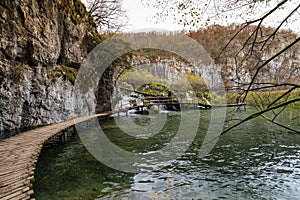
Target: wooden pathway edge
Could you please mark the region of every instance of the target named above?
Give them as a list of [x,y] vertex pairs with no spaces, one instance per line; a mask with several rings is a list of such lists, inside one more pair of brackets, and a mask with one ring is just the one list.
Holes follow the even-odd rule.
[[108,112],[104,113],[81,117],[49,125],[25,132],[4,140],[0,142],[0,200],[17,200],[34,199],[33,185],[35,168],[43,146],[50,138],[73,126],[74,125],[98,117],[107,117],[117,112]]

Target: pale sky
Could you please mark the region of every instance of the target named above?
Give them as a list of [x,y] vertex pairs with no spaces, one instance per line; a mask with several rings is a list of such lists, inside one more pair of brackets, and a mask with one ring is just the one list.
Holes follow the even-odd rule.
[[183,30],[184,26],[183,25],[179,25],[175,22],[169,19],[163,22],[161,22],[157,24],[153,18],[156,12],[155,10],[150,8],[145,8],[147,7],[143,6],[140,0],[123,0],[123,5],[127,12],[127,15],[129,19],[129,24],[125,29],[125,31],[129,31],[138,29],[151,28],[155,28],[171,30],[171,31],[176,30]]
[[[147,8],[141,4],[141,0],[123,0],[123,7],[127,10],[127,14],[129,19],[129,23],[128,27],[126,27],[124,31],[129,31],[137,29],[150,28],[160,28],[170,30],[178,30],[189,29],[175,22],[171,17],[164,22],[160,22],[156,25],[154,17],[156,10],[152,8]],[[273,26],[277,26],[281,20],[285,18],[289,12],[299,5],[299,0],[290,0],[290,2],[286,3],[284,9],[278,11],[266,20],[265,25]],[[255,16],[257,18],[268,11],[272,8],[276,6],[281,0],[273,0],[266,4],[257,5],[256,9],[259,10],[259,15]],[[300,33],[300,14],[299,12],[295,14],[293,19],[289,21],[289,24],[285,25],[285,28],[293,29],[292,30],[297,33]],[[237,22],[237,16],[231,16],[233,17],[226,20],[230,23]],[[214,22],[218,24],[225,25],[223,21],[216,19]],[[240,10],[241,15],[245,16],[243,10]],[[245,19],[240,18],[240,23],[243,23]],[[239,12],[239,10],[234,10],[235,13]],[[150,2],[156,0],[147,0]],[[206,0],[202,0],[203,3]]]
[[[153,8],[145,7],[141,2],[141,0],[123,0],[123,6],[126,11],[129,21],[127,26],[122,31],[128,32],[133,31],[139,29],[165,29],[170,31],[188,29],[188,28],[175,22],[171,16],[163,22],[155,23],[155,19],[153,17],[157,11]],[[271,16],[267,22],[266,20],[266,25],[276,26],[280,20],[287,16],[287,14],[299,4],[299,0],[290,0],[285,9],[277,11],[276,16]],[[300,32],[300,13],[296,13],[293,20],[291,20],[286,28],[292,29],[295,32],[299,34]],[[255,17],[259,17],[265,11],[269,10],[275,6],[280,0],[272,0],[271,3],[264,5],[259,5],[260,7],[255,9],[262,9],[259,13],[261,14]],[[229,18],[226,20],[230,23],[238,21],[235,15],[231,19]],[[211,22],[223,25],[225,25],[223,21],[217,19]],[[242,10],[234,10],[235,14],[240,11],[241,12],[240,16],[245,16]],[[240,17],[240,23],[244,22]],[[150,2],[156,0],[147,0]],[[82,0],[83,3],[87,0]],[[200,0],[204,2],[206,0]]]

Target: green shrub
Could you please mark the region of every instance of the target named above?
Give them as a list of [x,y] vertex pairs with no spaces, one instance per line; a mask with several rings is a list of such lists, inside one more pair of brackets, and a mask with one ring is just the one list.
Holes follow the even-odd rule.
[[[75,25],[76,25],[82,22],[83,19],[87,16],[89,16],[88,12],[87,12],[85,7],[80,0],[62,0],[61,4],[60,5],[61,7],[66,13],[70,18]],[[89,20],[90,22],[90,19]]]
[[22,64],[22,63],[17,62],[13,68],[12,67],[11,79],[11,81],[12,79],[14,83],[19,83],[24,80],[25,74],[27,72],[33,69],[31,69],[31,68],[27,66]]
[[54,82],[59,78],[61,77],[64,79],[62,80],[69,81],[73,86],[74,84],[76,79],[77,73],[78,72],[77,69],[65,66],[58,66],[53,70],[52,70],[48,73],[48,77]]

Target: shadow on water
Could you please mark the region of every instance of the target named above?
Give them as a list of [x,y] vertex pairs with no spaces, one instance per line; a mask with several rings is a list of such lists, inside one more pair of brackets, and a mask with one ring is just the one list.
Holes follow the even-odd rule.
[[[155,171],[133,174],[121,172],[108,167],[97,161],[85,148],[78,135],[74,135],[67,143],[44,148],[37,164],[34,187],[36,199],[144,199],[300,199],[300,135],[294,134],[257,118],[221,137],[213,150],[204,158],[198,157],[200,146],[193,145],[179,158],[163,168]],[[168,121],[163,128],[160,134],[157,134],[149,139],[140,139],[136,140],[121,131],[113,120],[107,121],[101,121],[101,126],[110,140],[127,151],[137,151],[141,152],[159,149],[174,136],[180,117],[174,114],[168,116]],[[210,118],[210,111],[201,111],[201,118],[198,133],[195,139],[196,143],[201,143],[207,130]],[[146,116],[133,116],[138,124],[149,123]],[[235,117],[242,118],[250,113],[237,113]],[[224,126],[229,126],[232,121]]]

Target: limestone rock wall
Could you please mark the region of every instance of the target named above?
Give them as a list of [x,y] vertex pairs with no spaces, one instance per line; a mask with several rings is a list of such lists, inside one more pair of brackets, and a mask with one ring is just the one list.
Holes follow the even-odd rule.
[[[262,87],[264,83],[299,83],[300,71],[300,59],[299,55],[300,51],[300,45],[296,45],[284,53],[273,60],[268,64],[261,69],[257,76],[255,80],[256,87]],[[255,74],[257,67],[261,65],[265,61],[274,55],[280,50],[277,49],[283,49],[288,43],[282,42],[281,48],[275,49],[270,49],[269,52],[265,52],[260,55],[256,56],[255,59],[250,59],[243,62],[237,65],[236,61],[234,57],[228,57],[226,64],[218,64],[218,68],[222,71],[223,79],[228,87],[239,88],[247,89],[246,83],[250,83],[252,78]],[[259,65],[256,64],[260,61]]]
[[57,78],[55,81],[46,74],[36,75],[33,69],[28,66],[23,65],[19,63],[11,63],[13,62],[5,63],[1,62],[0,65],[1,76],[0,91],[1,97],[0,108],[1,112],[0,119],[0,129],[7,129],[25,127],[47,124],[67,119],[71,117],[73,104],[72,99],[72,84],[62,78]]
[[[79,67],[81,63],[86,56],[90,47],[91,46],[87,45],[89,38],[92,38],[96,28],[89,24],[89,15],[79,10],[84,8],[83,4],[79,4],[77,0],[24,0],[20,1],[16,0],[2,0],[0,3],[0,35],[1,33],[0,43],[1,59],[16,60],[31,66],[36,66],[53,67],[57,64],[64,64],[68,66]],[[77,22],[73,21],[74,16],[81,20]],[[78,10],[78,13],[71,13],[70,9],[75,11]],[[68,5],[63,4],[65,1],[70,2]]]
[[83,4],[78,0],[1,0],[0,3],[0,130],[48,124],[72,118],[74,93],[73,89],[74,77],[71,79],[62,69],[59,73],[55,73],[55,69],[64,68],[77,69],[92,48],[96,45],[93,39],[96,33],[96,28],[91,22]]
[[[176,59],[175,57],[163,58],[158,58],[154,59],[146,56],[135,56],[124,58],[124,63],[126,64],[121,64],[121,66],[137,67],[138,68],[144,69],[148,71],[155,76],[168,80],[175,80],[180,78],[180,74],[192,74],[196,76],[200,76],[205,79],[209,87],[213,87],[214,83],[220,82],[222,72],[221,71],[221,67],[212,63],[211,65],[206,65],[196,66],[181,59]],[[122,69],[117,69],[117,73],[121,73]],[[113,76],[118,76],[117,74]]]

